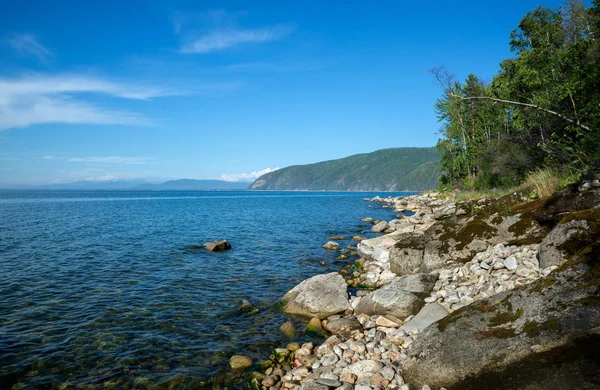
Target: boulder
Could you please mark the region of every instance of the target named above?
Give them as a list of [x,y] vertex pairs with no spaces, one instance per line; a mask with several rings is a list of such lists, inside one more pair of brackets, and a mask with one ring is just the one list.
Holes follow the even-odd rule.
[[404,240],[408,237],[405,233],[394,232],[390,234],[385,235],[369,239],[365,239],[358,243],[357,248],[357,252],[361,257],[383,263],[388,263],[390,258],[390,250],[395,244]]
[[325,333],[320,319],[316,317],[312,317],[307,324],[305,332],[310,335],[314,336],[315,337],[322,337]]
[[352,338],[358,334],[362,334],[363,330],[362,326],[356,317],[352,316],[333,320],[328,322],[325,327],[328,331],[337,336],[343,340],[347,340]]
[[333,241],[330,241],[323,245],[323,248],[330,250],[338,250],[340,246],[339,244]]
[[220,252],[225,251],[231,249],[231,244],[226,240],[216,240],[218,241],[208,242],[203,245],[203,246],[206,250],[216,252]]
[[284,305],[284,311],[287,313],[300,315],[308,317],[316,317],[323,319],[351,308],[348,298],[346,280],[339,274],[334,272],[328,274],[318,275],[303,281],[298,285],[292,289],[283,297]]
[[400,276],[413,274],[419,272],[423,262],[424,252],[424,248],[404,246],[396,246],[391,249],[389,254],[390,270]]
[[392,288],[409,292],[423,298],[423,299],[429,295],[433,288],[437,280],[438,276],[437,274],[426,274],[420,273],[405,276],[393,281],[388,288]]
[[456,311],[425,330],[412,344],[402,374],[406,381],[419,388],[426,383],[435,388],[443,387],[461,389],[497,388],[508,389],[536,389],[597,388],[600,381],[600,361],[597,356],[600,345],[600,282],[600,240],[573,255],[571,260],[548,276],[522,288],[498,294]]
[[246,356],[240,355],[235,355],[230,358],[229,362],[230,366],[233,370],[242,370],[251,367],[253,363],[252,359]]
[[424,303],[422,299],[415,295],[407,291],[397,288],[393,282],[362,297],[355,308],[355,313],[362,313],[370,315],[385,315],[389,314],[398,318],[403,319],[409,316],[417,313]]
[[541,269],[554,265],[558,266],[564,261],[564,257],[566,253],[562,248],[571,236],[585,234],[589,227],[586,220],[576,220],[558,224],[542,241],[540,247],[538,256]]
[[388,229],[389,226],[387,221],[382,221],[372,227],[371,230],[374,232],[379,233],[383,232]]
[[281,325],[280,330],[285,336],[291,339],[292,339],[296,336],[297,330],[293,322],[289,321],[288,321]]
[[409,333],[418,330],[421,332],[429,326],[447,316],[449,313],[447,309],[441,305],[437,303],[432,303],[424,306],[411,320],[404,324],[401,328]]

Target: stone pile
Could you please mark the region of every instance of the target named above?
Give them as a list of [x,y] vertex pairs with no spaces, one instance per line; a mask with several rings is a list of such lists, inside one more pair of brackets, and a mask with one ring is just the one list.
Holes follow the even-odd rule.
[[541,270],[537,259],[539,244],[520,246],[506,246],[502,243],[494,246],[489,246],[485,251],[477,253],[471,261],[465,264],[439,270],[439,275],[432,292],[425,302],[430,303],[437,302],[449,310],[453,311],[477,301],[499,293],[532,283],[542,276],[546,276],[557,267],[551,266]]

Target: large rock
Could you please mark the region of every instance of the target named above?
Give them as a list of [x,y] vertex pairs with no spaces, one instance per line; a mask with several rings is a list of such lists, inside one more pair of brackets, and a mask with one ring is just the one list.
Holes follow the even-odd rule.
[[230,358],[229,362],[230,366],[233,370],[242,370],[251,367],[253,363],[252,359],[246,356],[240,355],[235,355]]
[[390,249],[394,247],[395,244],[404,240],[409,237],[406,233],[400,232],[396,232],[389,234],[369,239],[362,240],[357,246],[357,251],[360,256],[364,258],[382,263],[388,263],[390,258]]
[[231,244],[226,240],[216,240],[218,241],[208,242],[203,245],[205,249],[210,251],[217,252],[225,251],[231,249]]
[[392,282],[387,288],[407,291],[422,298],[428,297],[437,280],[438,274],[421,274],[408,275],[400,278]]
[[402,329],[408,332],[412,332],[416,330],[422,331],[432,324],[440,320],[448,315],[449,313],[447,309],[441,305],[437,303],[432,303],[426,305],[408,322],[401,326],[401,330]]
[[344,311],[351,308],[350,304],[347,297],[347,285],[343,277],[336,272],[327,274],[315,276],[304,281],[292,289],[283,297],[284,305],[284,311],[290,314],[295,314],[310,317],[316,317],[323,319],[327,317]]
[[423,262],[424,252],[424,248],[404,246],[391,248],[389,256],[390,260],[390,270],[400,276],[413,274],[419,272]]
[[362,334],[363,330],[362,326],[356,317],[350,316],[330,321],[325,325],[326,329],[333,334],[344,340],[350,339],[360,333]]
[[362,297],[355,308],[355,313],[364,313],[370,315],[384,315],[389,314],[402,319],[417,313],[424,304],[423,300],[416,295],[404,290],[397,288],[393,282]]
[[380,233],[383,232],[388,229],[389,226],[387,222],[386,221],[382,221],[372,227],[371,230],[374,232]]
[[566,253],[565,249],[562,248],[572,236],[585,234],[589,227],[587,221],[583,220],[576,220],[563,223],[559,223],[542,241],[540,247],[538,257],[541,269],[555,265],[560,265],[564,260]]
[[443,387],[461,389],[533,389],[600,388],[600,361],[598,353],[600,346],[600,240],[573,256],[571,261],[548,276],[526,287],[499,294],[457,311],[429,327],[412,344],[402,375],[410,383],[418,388],[426,383],[433,388]]

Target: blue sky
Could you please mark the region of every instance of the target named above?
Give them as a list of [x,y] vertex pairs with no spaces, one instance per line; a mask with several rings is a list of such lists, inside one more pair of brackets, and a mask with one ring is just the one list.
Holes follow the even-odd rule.
[[540,5],[556,7],[559,1],[376,1],[78,1],[19,1],[0,2],[0,184],[39,184],[85,180],[132,179],[167,180],[177,178],[249,180],[270,169],[327,160],[389,147],[435,145],[439,127],[432,108],[441,91],[427,70],[442,65],[462,79],[472,72],[488,81],[497,71],[499,61],[510,56],[508,46],[509,34],[526,12]]

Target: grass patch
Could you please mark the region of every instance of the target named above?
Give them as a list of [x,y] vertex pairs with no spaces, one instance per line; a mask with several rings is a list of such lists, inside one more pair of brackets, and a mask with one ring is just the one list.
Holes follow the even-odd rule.
[[563,188],[579,179],[579,174],[569,171],[565,171],[548,168],[543,168],[529,173],[526,177],[522,187],[530,189],[534,193],[541,198],[546,198],[551,196],[556,191]]

